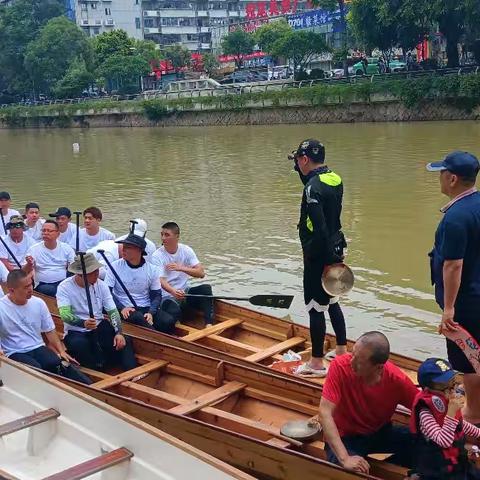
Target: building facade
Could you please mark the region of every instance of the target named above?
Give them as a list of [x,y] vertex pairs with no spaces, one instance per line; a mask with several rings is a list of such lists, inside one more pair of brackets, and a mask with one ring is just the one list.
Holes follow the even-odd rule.
[[129,36],[138,39],[143,39],[142,18],[142,4],[141,0],[71,0],[73,3],[75,21],[85,32],[88,36],[93,36],[116,29],[121,29],[126,31]]
[[205,52],[212,50],[212,28],[237,23],[245,18],[248,1],[240,0],[151,0],[142,0],[143,14],[143,31],[145,40],[152,40],[161,46],[176,44],[181,44],[192,51]]

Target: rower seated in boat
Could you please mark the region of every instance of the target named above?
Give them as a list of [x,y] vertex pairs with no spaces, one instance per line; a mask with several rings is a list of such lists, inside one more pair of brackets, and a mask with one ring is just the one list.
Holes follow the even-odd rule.
[[58,207],[55,213],[50,213],[48,216],[55,219],[59,227],[60,234],[59,239],[60,241],[69,245],[73,248],[76,248],[76,244],[77,228],[75,224],[71,223],[71,218],[72,214],[70,209],[66,207]]
[[[7,283],[8,293],[0,301],[0,342],[4,354],[13,360],[85,383],[90,384],[90,379],[70,364],[77,361],[67,353],[55,330],[55,326],[47,306],[43,300],[33,296],[33,288],[30,276],[24,270],[13,270],[8,274]],[[47,348],[41,335],[44,335],[49,347]]]
[[[152,255],[152,263],[160,267],[163,272],[161,282],[163,297],[161,309],[173,316],[176,320],[180,320],[182,307],[185,305],[202,311],[206,326],[211,325],[214,320],[214,303],[212,298],[204,298],[212,295],[212,289],[210,285],[206,284],[197,285],[189,287],[189,278],[205,278],[205,269],[198,259],[193,249],[185,244],[179,243],[180,229],[176,222],[167,222],[162,226],[161,235],[163,245]],[[189,297],[185,294],[202,296],[201,298]]]
[[100,209],[96,207],[89,207],[83,211],[84,227],[80,229],[79,238],[79,251],[85,252],[94,247],[104,240],[115,240],[115,234],[100,226],[103,216],[103,215]]
[[[101,265],[95,258],[93,254],[85,254],[84,261],[93,312],[93,319],[90,315],[81,262],[79,255],[67,270],[75,275],[66,279],[60,283],[57,292],[57,302],[60,315],[64,323],[66,334],[64,340],[68,352],[77,359],[82,366],[93,369],[102,369],[108,366],[119,366],[124,370],[129,370],[137,366],[131,341],[122,335],[122,324],[120,316],[108,287],[103,281],[98,278]],[[108,315],[108,321],[103,314],[103,310]]]
[[20,216],[12,216],[6,226],[8,232],[7,236],[3,237],[6,247],[2,242],[0,245],[0,260],[9,271],[19,268],[16,262],[17,261],[22,265],[24,264],[26,253],[36,242],[31,237],[26,234],[28,228],[25,223],[23,217],[19,215]]
[[370,454],[379,453],[387,453],[394,454],[388,461],[410,468],[412,452],[411,448],[412,440],[408,427],[393,425],[391,421],[398,404],[410,409],[418,390],[410,379],[395,365],[389,361],[390,348],[388,340],[381,332],[368,332],[360,337],[355,344],[352,354],[346,354],[335,358],[330,366],[320,403],[320,418],[327,447],[327,457],[330,462],[342,465],[346,469],[368,474],[370,466],[365,457]]
[[9,193],[5,191],[0,192],[0,216],[2,224],[1,235],[6,235],[7,233],[6,225],[10,220],[13,215],[18,216],[21,214],[16,210],[11,208],[11,197]]
[[40,207],[38,203],[34,202],[30,202],[26,204],[25,211],[25,222],[28,228],[26,232],[27,235],[32,238],[33,241],[38,242],[42,240],[42,227],[45,219],[40,217]]
[[74,260],[75,253],[72,247],[58,240],[60,234],[57,222],[53,220],[46,220],[42,228],[42,235],[43,241],[34,245],[28,250],[25,258],[26,262],[26,271],[29,273],[33,271],[36,284],[35,290],[43,294],[54,297],[56,293],[59,283],[66,278],[68,265]]
[[[161,272],[158,267],[145,260],[146,250],[146,241],[141,237],[130,233],[124,240],[118,240],[117,243],[122,244],[122,258],[111,263],[112,269],[108,269],[105,279],[106,283],[112,291],[114,300],[123,319],[134,324],[149,328],[153,328],[158,331],[171,334],[175,332],[175,319],[166,312],[161,311],[160,307],[162,296],[160,281]],[[120,280],[115,277],[115,272]]]

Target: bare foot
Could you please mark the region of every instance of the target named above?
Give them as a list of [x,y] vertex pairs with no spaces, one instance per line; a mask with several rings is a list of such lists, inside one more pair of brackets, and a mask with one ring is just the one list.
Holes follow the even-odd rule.
[[325,368],[323,358],[320,358],[312,357],[308,363],[310,367],[316,370],[319,370]]
[[346,354],[347,352],[347,346],[341,346],[337,345],[335,349],[336,356],[340,356]]

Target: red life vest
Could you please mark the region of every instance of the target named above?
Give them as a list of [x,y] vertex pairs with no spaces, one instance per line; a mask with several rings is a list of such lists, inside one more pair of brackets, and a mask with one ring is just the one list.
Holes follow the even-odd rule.
[[[461,411],[457,412],[456,417],[459,421],[455,432],[453,444],[447,448],[442,448],[434,442],[425,438],[420,431],[419,424],[419,415],[421,409],[426,408],[431,412],[439,426],[442,427],[448,410],[448,400],[442,395],[431,393],[426,389],[417,394],[413,403],[410,421],[410,431],[416,436],[417,442],[416,457],[417,455],[416,470],[418,474],[428,476],[435,471],[440,472],[446,475],[462,471],[465,467],[465,460],[466,454],[464,446],[465,442]],[[437,478],[444,478],[440,476]]]

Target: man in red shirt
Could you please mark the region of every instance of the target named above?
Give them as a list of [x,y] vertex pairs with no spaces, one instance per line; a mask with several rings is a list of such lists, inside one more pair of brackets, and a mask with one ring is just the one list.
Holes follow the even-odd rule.
[[418,391],[414,384],[399,368],[389,361],[390,348],[388,340],[381,332],[367,332],[358,339],[353,349],[353,353],[337,357],[331,364],[324,387],[320,407],[320,421],[323,427],[324,437],[327,443],[328,460],[350,470],[368,474],[371,467],[364,457],[373,453],[391,453],[395,454],[391,461],[408,467],[411,460],[411,448],[412,440],[407,427],[391,425],[391,419],[398,404],[410,409]]

